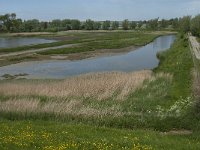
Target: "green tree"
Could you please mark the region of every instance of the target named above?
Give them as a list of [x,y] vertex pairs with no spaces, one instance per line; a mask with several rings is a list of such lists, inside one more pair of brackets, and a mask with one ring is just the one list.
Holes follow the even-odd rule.
[[122,23],[122,27],[124,30],[128,30],[129,28],[129,23],[128,19],[124,20]]
[[78,20],[71,20],[71,24],[72,30],[79,30],[81,25],[81,22]]
[[173,20],[172,18],[172,26],[174,29],[178,29],[179,25],[179,19],[178,18],[174,18]]
[[129,25],[130,26],[130,30],[131,28],[132,30],[136,28],[137,25],[135,21],[131,21]]
[[191,21],[191,31],[193,35],[200,37],[200,15],[198,15],[194,17]]
[[162,28],[163,29],[168,27],[168,22],[170,21],[163,19],[160,21],[160,28]]
[[39,20],[35,19],[31,19],[33,20],[28,20],[24,22],[25,26],[25,31],[27,32],[31,32],[40,31],[40,25]]
[[156,19],[149,20],[147,24],[148,24],[148,28],[150,28],[152,30],[157,30],[158,28],[158,19],[160,18],[156,18]]
[[190,31],[190,26],[191,16],[184,16],[184,17],[179,19],[179,23],[180,29],[181,32],[186,33],[189,31]]
[[109,30],[110,28],[110,26],[111,22],[107,20],[108,21],[104,21],[102,26],[103,30]]
[[42,31],[45,31],[48,27],[48,22],[40,22],[40,27]]
[[84,25],[86,30],[94,30],[94,21],[93,21],[89,19],[87,20],[86,21]]
[[56,20],[52,20],[51,25],[53,27],[62,27],[62,21],[59,19],[54,19]]
[[119,27],[119,22],[117,21],[113,21],[111,26],[112,30],[117,30]]
[[66,19],[62,20],[62,24],[61,22],[63,28],[66,30],[71,30],[72,28],[72,24],[70,19]]
[[101,29],[101,23],[99,22],[94,22],[93,27],[94,30],[98,30]]

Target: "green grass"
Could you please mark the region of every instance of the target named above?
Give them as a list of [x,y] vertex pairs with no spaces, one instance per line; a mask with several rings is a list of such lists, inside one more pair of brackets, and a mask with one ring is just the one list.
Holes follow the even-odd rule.
[[[199,130],[199,117],[195,113],[193,105],[191,106],[193,102],[192,89],[192,70],[193,66],[192,61],[192,57],[189,49],[187,40],[178,37],[173,46],[167,51],[159,54],[160,62],[159,67],[154,70],[155,74],[155,80],[145,82],[143,87],[138,89],[122,101],[116,101],[115,95],[111,98],[101,101],[94,100],[94,98],[79,98],[83,106],[100,111],[114,108],[118,108],[118,112],[124,115],[115,117],[109,115],[104,117],[98,116],[88,116],[73,114],[57,115],[53,113],[42,113],[38,112],[30,113],[20,113],[12,112],[14,113],[1,112],[1,117],[13,120],[17,119],[19,120],[28,119],[33,120],[37,119],[44,120],[57,120],[66,122],[83,123],[94,125],[112,127],[133,129],[134,128],[142,128],[155,129],[161,131],[167,131],[173,129],[178,129]],[[10,97],[10,99],[17,99],[28,98],[26,99],[36,98],[40,101],[41,105],[50,101],[67,101],[71,98],[50,97],[46,96],[43,97],[36,95],[19,96],[20,97]],[[158,74],[163,73],[167,74],[163,76]]]
[[123,48],[131,46],[142,46],[147,44],[148,43],[152,42],[155,38],[159,36],[159,35],[138,33],[132,33],[126,32],[128,33],[106,33],[109,35],[99,38],[96,39],[96,40],[85,43],[77,47],[67,48],[58,49],[54,50],[49,50],[42,52],[38,52],[38,54],[46,55],[55,54],[62,54],[77,53],[81,52],[92,51],[102,49],[116,49]]
[[[186,150],[191,149],[199,149],[200,145],[200,124],[200,118],[192,92],[192,73],[193,65],[192,56],[189,48],[187,39],[177,36],[177,40],[169,50],[158,54],[158,58],[160,59],[160,63],[158,67],[154,69],[155,79],[150,81],[145,81],[144,85],[131,94],[124,100],[116,102],[115,95],[111,98],[103,101],[97,101],[92,98],[82,99],[83,105],[93,109],[102,110],[112,108],[119,105],[119,111],[125,115],[117,117],[110,116],[95,116],[89,117],[82,115],[56,115],[53,113],[22,113],[0,112],[2,120],[0,123],[0,148],[20,149],[22,148],[27,149],[36,148],[34,149],[50,148],[55,149],[59,147],[63,147],[68,145],[71,149],[107,149],[120,149],[124,148],[131,149],[135,148],[142,149],[174,149]],[[0,95],[0,101],[6,101],[10,99],[37,98],[42,106],[49,101],[64,101],[69,99],[63,98],[33,95],[21,96],[8,96]],[[173,130],[180,131],[184,129],[194,132],[189,135],[175,135],[161,134],[161,132]],[[8,81],[10,82],[58,82],[56,81],[49,81],[20,80],[16,81]],[[95,42],[90,42],[98,47],[102,47]],[[64,51],[61,53],[69,53]],[[166,74],[163,76],[159,74]],[[7,81],[1,81],[2,83]]]
[[193,64],[192,57],[188,44],[188,39],[185,38],[181,39],[179,38],[170,50],[166,51],[162,53],[158,54],[158,56],[160,59],[160,63],[159,67],[155,69],[155,71],[156,73],[161,72],[169,73],[173,75],[173,84],[172,89],[170,95],[174,98],[176,99],[180,97],[180,96],[185,97],[190,96],[192,91],[191,87],[192,83],[192,72]]
[[[158,36],[159,36],[159,34],[157,35],[152,33],[144,32],[125,32],[121,31],[123,32],[95,32],[75,33],[56,34],[50,35],[40,35],[39,38],[58,39],[59,39],[59,41],[51,43],[40,44],[36,45],[24,46],[13,48],[1,48],[0,50],[0,54],[3,53],[9,53],[21,51],[27,51],[31,49],[35,49],[51,47],[59,46],[69,44],[81,43],[90,42],[87,49],[89,52],[91,49],[91,47],[95,49],[95,48],[121,48],[126,47],[132,45],[145,45],[145,44],[150,42]],[[66,49],[59,49],[58,51],[63,51],[59,53],[61,53],[65,50],[65,51],[69,51]],[[79,52],[82,50],[76,51],[78,50],[72,51],[69,50],[71,52]],[[160,35],[167,34],[165,33],[160,33]],[[94,46],[97,44],[99,45],[96,47]],[[51,51],[48,53],[52,53]]]
[[1,48],[0,50],[0,54],[9,53],[15,52],[26,51],[34,49],[38,49],[42,48],[53,47],[59,46],[67,44],[72,44],[77,42],[79,41],[72,41],[74,42],[70,41],[57,41],[59,42],[48,43],[40,44],[36,45],[24,46],[13,48]]
[[200,142],[199,133],[194,133],[190,135],[170,135],[163,133],[154,131],[146,130],[125,130],[113,129],[102,127],[87,126],[80,124],[78,125],[70,124],[40,121],[8,121],[2,120],[0,123],[0,149],[50,149],[48,150],[62,149],[111,149],[115,150],[120,149],[129,149],[136,150],[143,149],[147,150],[154,149],[164,150],[175,149],[179,150],[198,149],[200,146]]
[[0,48],[0,54],[4,54],[23,51],[28,51],[30,50],[43,48],[54,47],[69,44],[80,44],[78,45],[73,47],[67,48],[63,48],[38,52],[35,54],[29,55],[31,54],[27,54],[15,56],[10,56],[0,60],[0,66],[4,66],[6,65],[18,63],[26,61],[34,61],[47,59],[51,59],[49,55],[57,54],[62,55],[60,54],[65,54],[76,53],[92,51],[102,49],[114,49],[125,48],[131,46],[141,46],[145,45],[150,42],[151,42],[157,37],[163,35],[169,34],[171,33],[159,32],[154,32],[156,33],[146,31],[142,32],[143,31],[135,31],[127,32],[123,31],[113,32],[106,32],[100,31],[102,32],[81,32],[75,33],[77,32],[58,33],[51,35],[43,35],[35,36],[39,38],[43,38],[59,40],[57,42],[49,43],[34,45],[24,46],[13,48]]

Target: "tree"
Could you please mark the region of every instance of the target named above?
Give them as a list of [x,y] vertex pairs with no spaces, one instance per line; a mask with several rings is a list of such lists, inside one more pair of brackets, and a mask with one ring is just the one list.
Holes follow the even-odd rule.
[[39,20],[35,19],[31,19],[33,20],[28,20],[24,22],[25,26],[25,31],[27,32],[31,32],[40,31],[41,28],[40,27]]
[[168,22],[170,21],[163,19],[160,21],[160,28],[164,29],[164,28],[168,27]]
[[200,15],[198,15],[194,17],[191,21],[191,31],[193,35],[200,37]]
[[103,30],[109,30],[110,28],[110,26],[111,22],[107,20],[108,21],[104,21],[102,26]]
[[48,27],[48,22],[41,22],[40,25],[41,30],[46,30]]
[[180,29],[181,32],[186,33],[190,31],[190,26],[191,16],[184,16],[184,17],[179,19],[179,23]]
[[128,30],[129,28],[129,22],[127,18],[126,20],[125,20],[122,22],[122,26],[124,30]]
[[172,26],[174,29],[178,29],[179,25],[179,21],[178,18],[174,18],[172,21]]
[[148,23],[147,23],[149,28],[153,30],[157,30],[158,28],[158,19],[160,18],[156,18],[156,19],[149,20]]
[[79,30],[81,25],[81,22],[78,20],[71,20],[71,24],[72,30]]
[[129,25],[130,26],[130,30],[131,28],[132,30],[136,28],[137,24],[135,23],[137,22],[131,21]]
[[111,26],[112,30],[117,30],[119,27],[119,22],[118,21],[114,21],[114,23],[113,21]]
[[140,28],[142,27],[143,23],[144,22],[140,21],[137,23],[137,27]]
[[54,19],[56,20],[52,20],[51,25],[53,27],[62,27],[62,21],[59,19]]
[[86,30],[93,30],[94,28],[94,21],[93,21],[89,19],[87,21],[86,19],[85,25],[84,25]]
[[62,25],[61,26],[66,30],[71,30],[72,28],[72,24],[70,19],[64,19],[64,21],[63,19],[61,23]]
[[99,22],[94,22],[93,27],[94,30],[98,30],[101,29],[101,23]]
[[20,27],[23,23],[21,19],[14,19],[12,22],[13,25],[12,26],[10,30],[10,32],[20,32]]

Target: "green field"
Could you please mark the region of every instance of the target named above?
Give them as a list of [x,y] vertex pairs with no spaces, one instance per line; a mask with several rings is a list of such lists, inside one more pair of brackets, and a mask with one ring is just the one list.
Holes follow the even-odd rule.
[[[117,80],[124,79],[110,87],[113,79],[113,74],[103,74],[106,82],[96,81],[100,76],[82,76],[82,77],[64,81],[52,80],[8,80],[0,81],[0,112],[1,116],[0,133],[0,148],[21,149],[105,149],[179,149],[198,149],[200,145],[199,141],[200,123],[198,100],[193,93],[193,77],[192,72],[194,67],[191,53],[189,47],[187,38],[178,35],[174,45],[168,50],[157,55],[160,60],[160,65],[151,72],[141,72],[131,75],[132,79],[138,79],[132,83],[127,84],[130,78],[130,74],[114,74]],[[86,51],[89,50],[88,45],[97,49],[108,48],[120,48],[120,46],[141,45],[154,39],[157,35],[150,35],[143,38],[128,38],[129,33],[121,33],[120,37],[126,36],[118,41],[116,35],[111,34],[106,40],[92,41],[86,44]],[[81,88],[76,91],[67,97],[62,93],[62,89],[67,89],[69,84],[72,88],[77,81],[83,82],[85,89]],[[44,54],[64,54],[70,52],[67,50],[60,50],[56,51],[48,51]],[[105,91],[101,93],[103,89],[110,91],[105,96]],[[105,41],[109,41],[109,44],[102,46]],[[106,84],[109,84],[101,89],[100,87]],[[90,83],[95,84],[87,84],[87,80]],[[66,108],[71,111],[65,111]],[[135,88],[131,87],[135,84]],[[83,93],[87,93],[86,97]]]
[[1,125],[0,140],[0,149],[4,149],[5,147],[8,149],[40,149],[53,150],[76,149],[85,149],[112,150],[121,149],[144,150],[151,150],[155,149],[164,150],[175,149],[179,150],[198,149],[200,145],[199,131],[191,135],[181,135],[170,133],[159,132],[155,131],[134,129],[133,130],[119,129],[100,127],[89,126],[81,124],[76,125],[67,123],[40,121],[0,121]]

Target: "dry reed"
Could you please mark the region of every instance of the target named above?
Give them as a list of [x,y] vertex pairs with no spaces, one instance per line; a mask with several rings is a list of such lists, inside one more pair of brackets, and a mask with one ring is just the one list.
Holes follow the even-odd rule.
[[[14,113],[18,112],[22,113],[47,114],[53,114],[57,116],[64,115],[69,115],[87,117],[100,117],[109,116],[116,117],[123,116],[125,112],[122,111],[122,107],[120,103],[127,99],[125,98],[130,94],[134,92],[137,88],[145,88],[145,84],[143,85],[144,80],[148,80],[149,82],[154,81],[158,78],[166,78],[171,80],[172,76],[168,74],[160,73],[153,76],[152,71],[145,70],[147,71],[141,71],[130,73],[113,72],[103,73],[88,74],[70,78],[63,81],[59,81],[47,83],[43,83],[35,82],[32,83],[24,81],[25,82],[3,82],[0,86],[0,95],[11,96],[8,100],[0,101],[0,111],[7,113]],[[114,100],[111,105],[101,106],[100,102],[105,102],[102,100],[109,101]],[[86,103],[84,98],[88,98],[96,103],[93,104]],[[50,98],[46,101],[41,101],[40,96],[46,96]],[[34,95],[36,97],[31,97],[30,95]]]
[[4,83],[0,84],[0,95],[11,95],[15,96],[20,95],[36,95],[40,96],[59,97],[79,97],[86,98],[90,97],[100,100],[106,99],[112,97],[117,92],[117,99],[122,99],[138,88],[143,84],[144,80],[152,78],[152,72],[147,70],[143,71],[129,73],[114,72],[108,73],[99,73],[82,75],[77,77],[73,77],[65,80],[61,82],[45,83]]

